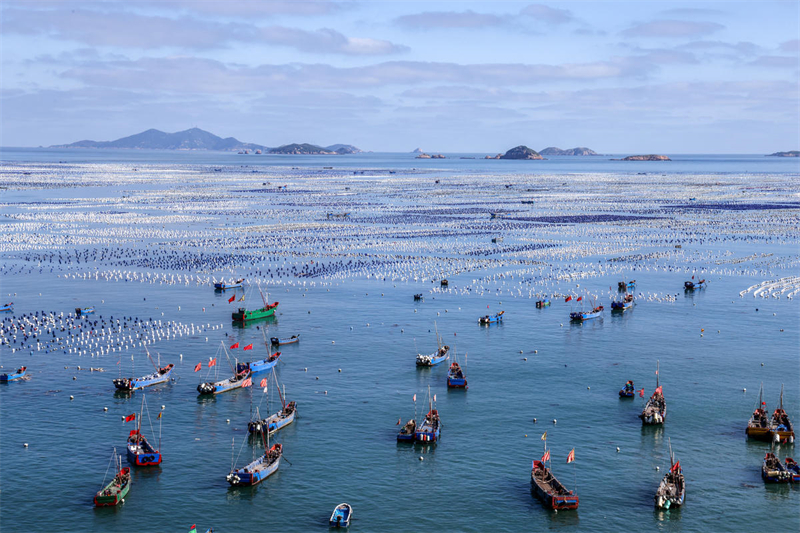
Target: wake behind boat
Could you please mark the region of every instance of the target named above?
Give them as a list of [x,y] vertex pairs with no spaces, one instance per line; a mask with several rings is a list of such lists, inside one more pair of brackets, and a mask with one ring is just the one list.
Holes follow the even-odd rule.
[[10,374],[6,373],[0,374],[0,382],[10,382],[14,381],[19,380],[25,377],[27,370],[27,366],[22,366],[14,372]]

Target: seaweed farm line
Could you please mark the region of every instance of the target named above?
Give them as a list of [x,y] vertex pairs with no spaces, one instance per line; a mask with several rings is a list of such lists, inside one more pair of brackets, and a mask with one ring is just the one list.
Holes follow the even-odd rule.
[[[344,501],[352,505],[352,531],[428,530],[435,531],[618,531],[636,524],[644,531],[799,531],[800,484],[764,484],[760,470],[765,453],[796,458],[795,443],[747,441],[744,434],[762,383],[767,411],[776,409],[783,385],[783,407],[795,424],[800,420],[800,170],[795,162],[748,158],[692,157],[670,163],[582,161],[419,161],[404,153],[289,159],[241,159],[228,155],[117,153],[110,159],[75,152],[4,151],[0,172],[0,294],[0,374],[26,367],[24,377],[0,385],[0,528],[4,531],[179,531],[192,525],[217,532],[250,530],[255,522],[275,531],[327,531],[331,510]],[[123,421],[134,412],[147,439],[160,445],[161,465],[131,466],[131,481],[123,503],[95,509],[113,448],[123,450],[133,425]],[[264,442],[249,437],[248,421],[277,412],[285,400],[296,402],[296,420],[270,435],[286,459],[274,473],[253,487],[229,486],[226,475],[264,454]],[[531,494],[531,463],[542,458],[544,432],[554,475],[581,498],[579,509],[549,510]],[[275,377],[220,394],[198,395],[198,383],[231,376],[223,347],[232,364],[261,360],[280,350]],[[686,479],[686,501],[678,508],[654,511],[653,496],[670,464],[670,442]],[[442,426],[436,442],[398,443],[396,433],[412,417],[420,424],[433,404]],[[662,426],[643,426],[638,415],[656,386],[655,368],[670,412]],[[112,379],[142,376],[171,363],[170,380],[133,392],[116,392]],[[245,322],[231,320],[240,307],[250,310],[279,301],[274,316]],[[444,365],[416,366],[416,355],[436,352],[439,342],[453,353]],[[469,386],[447,388],[448,368],[456,358]],[[618,391],[630,379],[645,395],[621,400]],[[635,305],[612,312],[628,285]],[[570,313],[594,311],[604,305],[597,318],[570,321]],[[241,280],[242,286],[215,291],[214,284]],[[143,395],[153,420],[140,420]],[[45,492],[58,503],[40,510]],[[684,283],[703,281],[703,287],[684,291]],[[276,348],[269,339],[289,339],[302,336]],[[503,317],[479,326],[479,316]]]

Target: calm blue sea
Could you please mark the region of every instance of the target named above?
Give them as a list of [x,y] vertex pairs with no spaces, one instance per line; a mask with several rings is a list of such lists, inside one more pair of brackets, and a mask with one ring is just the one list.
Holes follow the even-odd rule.
[[[301,242],[304,233],[277,224],[322,224],[320,212],[358,209],[336,206],[344,198],[318,191],[321,186],[342,191],[350,171],[382,169],[398,172],[354,183],[348,197],[380,214],[383,206],[427,202],[457,205],[477,197],[456,187],[432,200],[418,191],[382,188],[375,183],[395,176],[473,180],[484,174],[493,176],[584,174],[702,176],[703,183],[736,179],[744,186],[792,187],[798,183],[798,161],[754,155],[674,155],[669,163],[612,162],[607,157],[550,159],[530,162],[471,159],[417,160],[410,154],[367,154],[333,157],[294,157],[201,153],[2,149],[3,210],[0,297],[15,304],[3,327],[36,312],[68,313],[90,304],[98,308],[94,320],[154,319],[196,326],[197,332],[154,342],[148,349],[176,367],[176,381],[145,392],[151,420],[142,427],[148,438],[161,432],[162,466],[134,469],[131,491],[121,507],[96,509],[91,499],[102,484],[113,447],[122,453],[130,426],[121,417],[140,410],[142,393],[115,395],[112,378],[146,374],[151,368],[141,347],[96,356],[0,346],[1,371],[27,365],[28,381],[0,385],[0,529],[5,532],[94,531],[202,531],[325,531],[332,508],[343,501],[354,505],[353,531],[671,531],[800,531],[800,485],[765,485],[760,478],[761,459],[771,445],[746,440],[744,430],[763,382],[768,410],[774,409],[784,384],[784,408],[800,423],[800,311],[796,299],[739,297],[740,291],[760,282],[799,275],[796,239],[763,239],[755,232],[738,241],[687,241],[680,252],[695,259],[633,259],[626,263],[626,279],[636,279],[638,293],[675,296],[669,301],[641,297],[634,310],[620,317],[609,312],[607,290],[621,279],[618,273],[560,282],[557,289],[601,293],[606,309],[603,319],[579,325],[568,322],[573,305],[554,297],[551,307],[537,310],[525,290],[554,290],[554,284],[520,282],[533,274],[506,275],[519,264],[448,274],[450,292],[432,291],[439,283],[358,276],[301,279],[287,273],[272,279],[268,300],[281,302],[276,319],[242,327],[231,325],[229,297],[206,285],[75,278],[67,273],[107,272],[228,277],[253,272],[254,266],[176,269],[130,265],[112,257],[76,263],[74,251],[115,250],[143,258],[155,253],[233,253],[229,230],[235,220],[251,225],[276,224],[263,236],[286,235],[281,251],[265,246],[259,269],[331,260],[333,254],[381,253],[406,230],[424,232],[413,240],[416,257],[457,257],[458,246],[488,241],[468,228],[488,217],[460,211],[456,221],[431,223],[381,220],[363,230],[389,232],[334,251],[335,241]],[[231,489],[225,479],[233,460],[242,467],[255,453],[244,441],[252,408],[278,410],[278,398],[255,387],[200,399],[195,388],[207,371],[193,372],[195,364],[214,356],[220,343],[255,346],[238,357],[265,358],[261,327],[268,337],[302,333],[300,343],[283,347],[277,378],[298,406],[297,422],[277,434],[286,454],[278,473],[255,488]],[[254,170],[290,180],[298,188],[326,165],[346,173],[291,199],[242,190],[241,198],[263,203],[257,215],[238,212],[235,202],[216,202],[230,187],[223,181],[208,187],[206,200],[183,204],[169,195],[193,186],[197,168],[218,167],[242,182]],[[138,184],[108,182],[64,189],[13,186],[21,168],[59,178],[61,165],[70,173],[132,172],[132,166],[187,172],[184,178]],[[555,513],[546,509],[530,493],[530,462],[542,456],[545,430],[555,475],[580,495],[580,509]],[[507,245],[543,238],[606,246],[612,234],[654,231],[633,222],[508,231]],[[428,446],[397,444],[397,421],[424,414],[429,389],[444,423],[440,443]],[[652,394],[657,361],[669,411],[663,428],[641,427],[642,399],[620,400],[616,392],[629,378]],[[469,390],[447,390],[445,364],[428,370],[415,367],[415,353],[436,350],[435,326],[466,368]],[[125,194],[139,199],[121,210],[208,218],[141,225],[141,242],[128,241],[123,219],[112,226],[97,216],[121,209],[111,201]],[[668,442],[682,465],[688,486],[685,506],[665,512],[654,510],[653,493],[669,465]],[[707,289],[687,294],[681,289],[689,274],[655,268],[656,264],[715,269]],[[584,257],[544,255],[538,259],[554,268],[605,263],[613,256],[602,252]],[[732,214],[718,236],[746,234],[754,212]],[[682,224],[718,220],[716,213],[684,211],[669,231],[689,233]],[[674,245],[655,242],[613,255],[674,253]],[[800,209],[763,212],[796,230]],[[504,310],[504,324],[481,328],[478,316]],[[64,264],[31,259],[33,253],[64,252]],[[715,260],[772,253],[765,259],[717,264]],[[451,240],[423,235],[426,229],[458,231]],[[711,189],[704,193],[729,202],[735,193]],[[800,455],[786,443],[775,450],[782,457]],[[576,207],[595,200],[575,189]],[[14,236],[34,231],[27,249]],[[567,454],[574,448],[576,461],[566,465]],[[503,272],[507,277],[476,281]],[[201,239],[183,231],[205,232]]]

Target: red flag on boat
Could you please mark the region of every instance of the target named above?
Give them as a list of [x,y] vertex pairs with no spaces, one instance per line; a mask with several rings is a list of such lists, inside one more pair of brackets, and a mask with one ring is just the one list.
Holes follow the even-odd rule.
[[663,394],[661,385],[655,390],[654,395],[659,395]]
[[761,404],[763,406],[767,405],[765,404],[767,403],[762,401]]
[[656,369],[655,374],[658,375],[659,373],[658,369],[657,371]]
[[565,299],[565,303],[570,301],[572,300],[572,296],[567,296]]
[[643,387],[639,392],[639,396],[642,397],[644,397],[645,390]]
[[159,412],[158,417],[157,415],[157,419],[161,419],[163,414],[163,412]]
[[260,383],[260,387],[263,388],[267,386],[267,379],[263,377]]
[[243,351],[250,350],[254,347],[253,346],[252,343],[243,348]]
[[234,296],[230,296],[232,297],[228,299],[228,303],[230,303],[234,301],[235,299],[235,294]]
[[125,417],[125,422],[127,422],[134,421],[136,417],[135,413],[133,414],[131,414]]
[[582,301],[582,296],[581,296],[579,297],[578,297],[576,301]]
[[544,454],[541,459],[542,464],[543,463],[549,460],[550,460],[550,452],[548,449]]
[[575,459],[575,457],[574,448],[569,452],[566,463],[568,464],[574,461]]
[[680,470],[680,462],[678,461],[671,467],[670,471],[672,472],[676,472]]
[[239,346],[239,342],[237,342],[232,345],[231,345],[229,349],[237,349]]
[[195,367],[194,372],[198,372],[202,367],[202,363],[199,362]]
[[489,307],[491,306],[487,305],[487,309],[491,308]]
[[210,368],[216,365],[216,358],[212,358],[209,362],[208,364],[208,368]]
[[694,279],[694,275],[693,275],[691,279]]
[[249,377],[245,379],[242,384],[242,387],[248,387],[252,385],[252,381]]

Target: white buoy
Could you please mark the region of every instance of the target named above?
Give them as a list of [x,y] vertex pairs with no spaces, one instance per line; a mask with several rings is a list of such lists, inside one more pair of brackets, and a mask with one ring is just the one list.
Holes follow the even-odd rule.
[[557,423],[557,419],[553,419],[553,424],[556,424]]
[[107,412],[108,410],[108,408],[106,407],[104,407],[104,412]]
[[618,447],[616,447],[616,452],[618,453],[620,452],[620,448]]
[[230,423],[230,419],[226,419],[226,423],[230,424],[228,423]]

